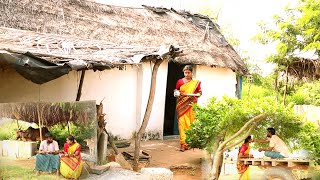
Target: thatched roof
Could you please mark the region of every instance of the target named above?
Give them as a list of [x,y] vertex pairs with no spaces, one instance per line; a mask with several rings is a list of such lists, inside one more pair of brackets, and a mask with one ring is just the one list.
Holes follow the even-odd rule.
[[99,4],[82,0],[60,0],[62,1],[50,0],[45,1],[39,0],[22,0],[18,1],[4,0],[0,0],[0,8],[2,13],[0,13],[0,50],[4,50],[10,53],[24,53],[28,51],[38,57],[51,61],[67,61],[80,59],[86,61],[91,61],[109,63],[113,65],[122,64],[132,64],[139,63],[144,56],[158,51],[161,45],[178,47],[184,52],[174,59],[174,60],[180,63],[186,63],[201,64],[211,66],[230,68],[243,74],[247,72],[246,66],[239,56],[219,31],[216,24],[207,17],[202,15],[189,13],[184,11],[180,12],[170,9],[148,7],[134,8],[119,7]]
[[69,121],[70,122],[80,123],[86,125],[88,125],[92,123],[96,123],[96,106],[95,101],[83,101],[79,102],[67,102],[53,103],[39,102],[17,103],[0,103],[0,118],[8,118],[26,121],[26,122],[39,124],[39,117],[42,125],[47,126],[51,126],[60,123],[65,124]]
[[300,58],[295,58],[288,68],[288,74],[299,79],[305,78],[310,79],[319,79],[320,77],[320,59]]

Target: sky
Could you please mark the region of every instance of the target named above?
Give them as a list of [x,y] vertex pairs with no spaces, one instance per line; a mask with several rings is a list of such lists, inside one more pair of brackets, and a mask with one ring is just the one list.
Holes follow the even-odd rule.
[[267,23],[271,23],[273,14],[281,14],[285,6],[289,4],[293,5],[298,0],[129,0],[96,0],[96,2],[114,5],[130,7],[139,7],[142,5],[147,5],[177,9],[186,10],[193,12],[199,12],[204,9],[209,8],[215,11],[220,11],[218,23],[220,27],[224,28],[235,37],[240,40],[240,47],[241,51],[246,51],[252,62],[256,63],[262,69],[264,74],[268,74],[272,70],[270,65],[266,65],[264,60],[266,56],[273,52],[274,52],[274,45],[264,46],[252,41],[252,37],[258,33],[259,29],[257,23],[262,20]]

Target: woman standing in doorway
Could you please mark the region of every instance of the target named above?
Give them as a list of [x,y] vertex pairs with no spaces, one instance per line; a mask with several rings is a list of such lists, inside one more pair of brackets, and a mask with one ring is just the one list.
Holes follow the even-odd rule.
[[176,89],[174,95],[179,98],[178,99],[176,107],[177,112],[178,116],[178,126],[180,137],[180,144],[181,146],[179,150],[183,152],[189,148],[185,141],[186,137],[185,131],[189,129],[191,124],[194,120],[194,113],[192,109],[192,103],[197,103],[198,97],[202,95],[201,86],[201,82],[192,78],[193,74],[192,75],[193,69],[191,65],[187,65],[183,68],[184,78],[178,80],[176,84]]

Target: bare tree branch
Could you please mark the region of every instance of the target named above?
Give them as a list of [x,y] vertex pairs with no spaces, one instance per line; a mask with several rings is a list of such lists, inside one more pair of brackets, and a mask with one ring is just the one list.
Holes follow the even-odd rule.
[[246,138],[247,137],[248,137],[256,126],[257,125],[250,127],[246,134],[243,135],[239,140],[234,143],[227,146],[222,150],[223,152],[239,144],[245,140]]
[[255,122],[258,122],[266,118],[266,115],[265,114],[261,114],[257,116],[256,116],[248,121],[239,131],[223,142],[220,146],[218,150],[219,151],[221,151],[223,147],[225,147],[227,144],[228,143],[237,137],[247,129],[249,125],[250,125]]

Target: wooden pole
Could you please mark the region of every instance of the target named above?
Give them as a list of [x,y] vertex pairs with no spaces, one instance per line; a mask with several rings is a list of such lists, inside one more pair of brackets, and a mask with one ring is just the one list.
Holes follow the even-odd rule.
[[42,133],[42,129],[41,118],[40,111],[39,102],[37,105],[38,122],[39,124],[40,140],[43,141]]
[[[81,74],[80,80],[77,93],[76,101],[80,101],[82,89],[84,78],[85,74],[85,70],[83,70],[82,69]],[[70,136],[70,124],[68,120],[67,124],[68,122],[68,133]]]
[[85,74],[85,70],[82,70],[80,81],[77,94],[76,101],[79,101],[81,96],[82,88]]

